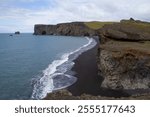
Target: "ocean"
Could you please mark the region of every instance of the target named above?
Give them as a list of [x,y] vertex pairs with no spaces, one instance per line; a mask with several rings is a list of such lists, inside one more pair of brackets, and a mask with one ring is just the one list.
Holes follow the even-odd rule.
[[73,60],[75,60],[80,54],[96,45],[95,39],[84,37],[61,36],[37,36],[29,33],[23,34],[10,36],[10,34],[0,34],[0,100],[21,100],[40,99],[44,98],[47,94],[53,91],[65,88],[71,85],[77,81],[77,77],[74,77],[75,72],[70,70],[74,64]]

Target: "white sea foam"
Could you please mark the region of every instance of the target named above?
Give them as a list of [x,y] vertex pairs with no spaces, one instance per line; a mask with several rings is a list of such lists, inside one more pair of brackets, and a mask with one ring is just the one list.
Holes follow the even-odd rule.
[[57,71],[57,67],[59,66],[68,60],[68,58],[69,54],[64,54],[61,58],[60,60],[56,60],[51,63],[44,71],[43,69],[43,76],[39,79],[38,79],[34,85],[32,96],[31,98],[35,99],[39,99],[44,98],[47,94],[48,92],[52,92],[54,88],[53,83],[53,79],[52,79],[55,74],[53,74]]
[[77,58],[80,54],[87,50],[92,48],[96,45],[96,41],[94,39],[86,37],[86,38],[88,41],[88,43],[79,48],[74,51],[69,53],[65,53],[65,54],[61,56],[60,60],[55,60],[44,70],[43,71],[43,76],[41,78],[37,79],[35,83],[33,88],[32,99],[40,99],[44,98],[47,94],[48,93],[52,92],[52,91],[65,88],[71,85],[76,82],[77,78],[66,73],[67,71],[71,69],[74,64],[73,60]]

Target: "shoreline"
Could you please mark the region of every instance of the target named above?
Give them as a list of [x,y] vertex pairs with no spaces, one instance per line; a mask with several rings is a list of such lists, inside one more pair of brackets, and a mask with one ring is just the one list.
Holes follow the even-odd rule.
[[71,71],[75,72],[75,75],[73,76],[77,77],[77,81],[72,85],[66,88],[73,96],[79,96],[83,94],[88,94],[96,96],[99,95],[100,89],[100,85],[102,81],[102,78],[99,78],[98,73],[97,58],[97,54],[99,42],[98,38],[92,38],[96,40],[96,45],[92,48],[84,52],[75,59],[74,62],[75,63]]
[[[47,84],[42,84],[44,81],[49,82],[44,79],[48,79],[46,75],[46,78],[45,75],[40,78],[44,80],[43,81],[42,83],[38,79],[39,83],[36,83],[33,92],[31,97],[37,99],[41,99],[45,98],[48,94],[52,93],[57,92],[63,89],[67,89],[68,87],[72,85],[77,81],[77,77],[73,76],[75,75],[74,69],[73,71],[72,69],[75,64],[75,60],[83,53],[93,48],[97,43],[94,38],[90,39],[90,37],[84,37],[88,42],[80,47],[79,46],[76,50],[66,53],[65,53],[59,58],[61,59],[55,60],[50,64],[47,66],[49,67],[44,70],[45,71],[51,70],[51,68],[56,68],[54,69],[56,70],[49,75],[53,76],[51,81],[50,83],[52,84],[46,83]],[[53,89],[51,91],[47,90],[44,89],[46,88],[42,88],[47,86],[49,86],[47,87],[53,86]],[[41,93],[38,93],[39,89],[41,89]],[[56,79],[53,79],[54,78]]]
[[80,96],[86,94],[84,95],[96,96],[100,96],[110,98],[116,98],[127,97],[131,96],[128,91],[116,90],[114,90],[106,88],[101,87],[101,85],[103,81],[103,77],[99,75],[98,71],[97,60],[98,49],[100,44],[99,39],[98,37],[91,37],[96,41],[96,45],[92,48],[84,52],[80,55],[74,60],[72,61],[75,63],[71,70],[69,70],[75,72],[75,74],[73,76],[77,78],[77,81],[72,85],[66,88],[65,88],[71,95],[77,97],[75,96]]
[[76,73],[74,76],[77,77],[77,81],[72,85],[67,88],[66,88],[72,95],[73,96],[80,96],[85,94],[87,95],[96,96],[100,96],[110,98],[115,98],[128,97],[128,98],[132,96],[140,94],[143,95],[148,94],[150,90],[148,89],[144,89],[128,90],[130,89],[124,90],[115,90],[107,88],[100,87],[103,81],[103,77],[102,77],[98,74],[97,57],[98,52],[98,48],[100,44],[99,40],[96,36],[96,38],[92,37],[97,43],[94,47],[84,52],[75,59],[74,62],[75,64],[71,70],[72,71]]
[[62,99],[75,99],[83,95],[89,95],[88,98],[94,96],[95,96],[94,99],[107,99],[114,98],[127,97],[131,96],[129,94],[121,90],[113,90],[100,87],[103,81],[103,78],[98,74],[97,57],[98,50],[99,44],[100,43],[98,38],[96,37],[91,37],[96,40],[96,45],[88,50],[87,50],[82,53],[74,60],[72,61],[75,63],[71,70],[69,71],[75,73],[73,76],[77,78],[77,80],[75,83],[68,87],[63,89],[53,91],[53,92],[47,94],[47,96],[43,98],[44,100]]
[[[102,80],[98,75],[97,57],[98,45],[99,47],[99,41],[98,37],[91,37],[96,41],[96,45],[93,47],[87,50],[82,53],[74,60],[72,61],[75,63],[73,67],[69,70],[69,72],[73,72],[73,76],[77,78],[77,81],[73,84],[70,86],[66,88],[54,91],[52,93],[48,93],[46,97],[42,99],[51,99],[51,97],[59,98],[59,96],[63,96],[65,94],[58,94],[58,95],[54,93],[67,93],[62,90],[66,90],[68,91],[67,94],[68,94],[68,92],[73,96],[79,96],[83,94],[87,94],[95,96],[99,95],[100,90],[100,85],[102,81]],[[64,99],[64,97],[61,98]]]
[[[51,93],[48,93],[46,97],[42,99],[47,100],[75,100],[90,99],[94,100],[113,99],[138,99],[138,93],[136,93],[140,91],[136,91],[134,95],[133,92],[128,90],[114,90],[106,88],[102,88],[101,85],[102,81],[103,83],[103,79],[102,77],[98,75],[97,56],[98,49],[99,45],[99,41],[98,38],[93,38],[96,40],[97,44],[92,48],[86,51],[81,54],[74,60],[72,61],[75,63],[71,70],[70,71],[75,73],[73,76],[77,78],[77,81],[72,85],[66,88],[55,91]],[[146,92],[145,92],[143,93],[142,94],[140,98],[139,96],[139,99],[143,98],[144,99],[149,99],[149,94],[148,97]]]
[[48,93],[46,97],[42,98],[47,100],[56,99],[76,99],[76,97],[80,97],[80,96],[85,94],[86,95],[90,95],[87,97],[96,96],[103,96],[109,98],[122,97],[122,96],[126,97],[130,96],[125,93],[121,91],[114,91],[110,89],[107,89],[101,88],[101,84],[103,80],[103,78],[102,77],[98,75],[97,57],[97,55],[99,44],[99,40],[96,36],[96,38],[92,37],[96,41],[96,45],[92,48],[82,53],[74,60],[72,61],[75,63],[71,70],[69,71],[75,73],[73,76],[77,78],[77,80],[75,83],[68,87],[63,89],[53,91],[52,93]]

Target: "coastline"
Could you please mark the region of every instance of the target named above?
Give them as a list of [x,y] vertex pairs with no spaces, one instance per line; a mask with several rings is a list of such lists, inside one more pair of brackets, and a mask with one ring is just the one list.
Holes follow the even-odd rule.
[[57,99],[61,100],[66,99],[83,99],[81,98],[88,99],[113,99],[122,97],[126,97],[130,96],[125,92],[121,91],[116,91],[109,89],[101,88],[101,84],[103,80],[103,78],[102,77],[98,75],[97,56],[99,44],[99,40],[98,37],[92,38],[96,41],[96,45],[94,47],[89,49],[81,54],[74,60],[72,61],[75,63],[71,70],[70,71],[75,73],[73,76],[77,78],[77,80],[75,83],[68,87],[63,89],[53,91],[52,93],[48,93],[46,97],[42,99],[50,100]]
[[100,85],[102,81],[102,78],[99,78],[98,74],[97,57],[97,53],[99,42],[98,38],[93,38],[96,40],[97,44],[92,48],[84,52],[75,59],[74,62],[75,63],[72,69],[70,70],[75,72],[75,75],[73,76],[77,77],[77,81],[72,85],[67,88],[68,91],[74,96],[79,96],[83,94],[88,94],[93,95],[95,96],[99,94],[100,90]]
[[[144,89],[128,90],[130,89],[124,90],[115,90],[107,88],[101,87],[101,85],[103,81],[103,77],[98,74],[97,57],[99,45],[100,45],[99,38],[96,37],[94,38],[97,43],[94,47],[84,52],[75,59],[74,62],[75,64],[71,70],[72,72],[73,70],[76,74],[73,76],[77,77],[77,81],[72,85],[67,88],[67,89],[71,94],[71,95],[76,97],[80,97],[79,99],[84,97],[85,99],[88,98],[92,98],[92,96],[95,96],[94,99],[128,99],[137,98],[138,94],[142,96],[138,98],[143,97],[143,99],[149,99],[149,92],[150,90],[148,89]],[[86,95],[85,97],[82,95]]]
[[[98,75],[97,57],[98,45],[99,47],[99,41],[98,37],[91,37],[96,41],[96,45],[93,47],[87,50],[82,53],[74,60],[72,61],[75,63],[70,72],[73,72],[74,74],[73,76],[77,78],[77,81],[75,83],[68,87],[67,88],[54,91],[52,93],[48,93],[46,97],[42,99],[57,99],[61,96],[63,96],[62,99],[64,99],[64,94],[65,93],[61,91],[63,90],[67,90],[72,96],[73,97],[69,99],[74,99],[74,96],[79,96],[83,94],[89,94],[95,96],[99,95],[100,90],[100,85],[102,81],[102,80]],[[58,95],[54,93],[58,93],[60,92],[64,93],[62,94],[58,94]]]
[[[95,36],[98,36],[101,38],[101,43],[95,47],[88,50],[84,52],[74,60],[75,64],[72,69],[76,74],[73,75],[78,78],[77,82],[71,86],[63,90],[55,91],[50,96],[55,96],[61,99],[65,99],[62,94],[70,94],[67,96],[78,97],[82,97],[82,95],[89,95],[89,97],[93,96],[98,97],[98,96],[118,98],[124,98],[128,99],[132,97],[138,98],[140,96],[144,95],[145,99],[147,94],[149,94],[150,82],[149,78],[150,74],[150,66],[149,62],[150,58],[149,48],[150,40],[149,36],[150,32],[148,30],[149,26],[150,26],[148,22],[137,20],[131,18],[128,20],[122,20],[117,23],[113,22],[110,24],[105,24],[101,26],[95,31],[93,27],[86,24],[81,29],[81,24],[72,25],[75,23],[63,24],[60,32],[54,31],[57,34],[69,36],[71,35],[76,36],[94,36],[91,32],[86,30],[87,26],[95,32]],[[95,53],[93,54],[94,50],[97,46],[99,49],[95,49]],[[74,29],[70,31],[63,29],[69,29]],[[102,75],[102,77],[95,75],[96,74]],[[36,30],[40,34],[40,30]],[[51,97],[48,99],[52,99]],[[82,30],[84,31],[77,31]],[[43,29],[45,28],[40,28]],[[96,67],[95,65],[96,62]]]
[[94,47],[84,52],[75,59],[74,62],[75,64],[71,70],[72,72],[73,70],[76,74],[73,76],[77,77],[77,81],[72,85],[67,88],[67,89],[71,94],[73,96],[89,95],[88,98],[92,96],[95,96],[99,99],[99,97],[96,96],[102,96],[100,99],[102,99],[103,96],[104,98],[104,99],[115,98],[126,97],[130,96],[127,92],[120,90],[113,90],[106,88],[102,88],[101,85],[103,81],[103,77],[98,73],[97,59],[98,49],[100,44],[99,39],[98,37],[93,37],[97,43]]
[[[75,63],[74,65],[70,71],[76,73],[73,76],[77,78],[77,81],[72,85],[64,89],[53,91],[52,93],[48,93],[46,97],[43,99],[60,99],[58,98],[64,99],[68,99],[68,94],[69,95],[70,95],[69,99],[77,99],[74,97],[78,96],[81,96],[83,94],[87,94],[92,96],[96,96],[100,95],[101,91],[100,85],[103,79],[98,76],[97,56],[98,47],[99,45],[99,41],[98,37],[94,37],[96,38],[92,38],[96,41],[96,45],[95,46],[91,48],[86,51],[85,51],[81,54],[74,60],[72,61]],[[65,96],[66,94],[67,96]]]
[[[84,37],[88,42],[79,47],[75,50],[67,53],[65,53],[59,58],[61,59],[55,60],[50,64],[48,66],[43,72],[44,75],[38,80],[37,81],[34,86],[33,92],[31,98],[34,99],[42,99],[46,97],[48,93],[49,94],[52,93],[57,92],[63,89],[67,89],[68,87],[72,85],[76,82],[78,78],[75,75],[74,77],[75,73],[73,69],[72,71],[72,67],[74,66],[75,62],[76,59],[83,53],[89,50],[94,47],[97,43],[94,39],[92,39],[89,37]],[[49,79],[46,74],[50,72],[48,71],[53,71],[48,74],[52,77]]]
[[75,63],[71,70],[73,72],[75,72],[75,76],[74,74],[73,76],[77,77],[77,81],[72,85],[66,88],[49,93],[47,95],[43,100],[90,100],[102,100],[106,99],[110,100],[123,99],[150,99],[150,96],[146,92],[141,94],[141,96],[138,96],[138,93],[133,94],[131,91],[131,93],[127,90],[114,90],[106,88],[102,88],[101,85],[102,81],[103,83],[103,79],[102,77],[98,75],[97,56],[98,46],[99,48],[99,42],[98,38],[93,38],[96,40],[97,44],[92,48],[84,52],[76,58],[73,62]]

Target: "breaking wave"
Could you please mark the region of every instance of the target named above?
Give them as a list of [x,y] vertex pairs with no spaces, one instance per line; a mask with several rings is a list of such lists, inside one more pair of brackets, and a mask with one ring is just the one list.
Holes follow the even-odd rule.
[[55,60],[42,72],[42,76],[35,80],[34,79],[33,86],[33,92],[31,98],[34,99],[41,99],[45,97],[46,97],[47,93],[51,93],[53,91],[65,88],[73,84],[77,81],[77,78],[73,76],[74,75],[70,72],[71,73],[67,72],[70,71],[74,64],[73,60],[74,60],[82,53],[92,48],[96,45],[96,41],[94,39],[86,37],[86,38],[88,41],[88,43],[77,49],[76,50],[69,53],[66,53],[61,56],[59,60]]

